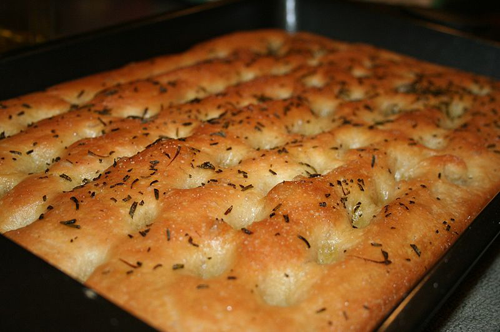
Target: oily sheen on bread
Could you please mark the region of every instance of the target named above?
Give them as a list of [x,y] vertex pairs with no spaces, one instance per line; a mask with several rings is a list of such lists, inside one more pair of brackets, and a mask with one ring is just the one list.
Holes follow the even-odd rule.
[[164,56],[59,85],[0,103],[0,232],[158,329],[173,331],[364,331],[373,329],[452,244],[500,188],[500,84],[489,79],[424,62],[366,45],[340,42],[303,32],[291,35],[277,29],[234,33],[198,45],[181,54]]

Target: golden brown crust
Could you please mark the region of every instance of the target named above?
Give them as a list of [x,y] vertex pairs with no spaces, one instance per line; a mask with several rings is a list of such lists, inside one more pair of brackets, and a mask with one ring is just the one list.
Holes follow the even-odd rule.
[[3,138],[9,136],[16,134],[25,129],[28,125],[33,124],[42,119],[50,117],[68,111],[70,108],[70,104],[58,98],[43,92],[39,92],[8,100],[0,103],[0,134]]
[[245,32],[238,34],[228,35],[197,45],[190,50],[180,55],[171,55],[163,56],[137,63],[133,63],[118,69],[98,74],[57,85],[49,89],[48,92],[77,105],[91,100],[96,93],[110,87],[120,84],[137,80],[141,80],[180,68],[192,65],[202,61],[226,57],[236,50],[241,49],[246,49],[255,53],[265,53],[271,49],[277,49],[283,42],[286,37],[285,32],[274,30],[265,30],[257,32]]
[[[156,327],[172,331],[276,330],[305,331],[338,330],[369,330],[375,327],[416,281],[428,270],[500,189],[500,124],[498,120],[500,85],[485,78],[426,63],[366,45],[340,43],[307,33],[288,35],[278,30],[236,33],[197,46],[182,54],[162,57],[60,85],[40,94],[39,104],[48,109],[29,115],[39,121],[27,129],[25,121],[11,127],[10,136],[0,142],[0,230],[12,239]],[[79,104],[70,110],[69,103]]]

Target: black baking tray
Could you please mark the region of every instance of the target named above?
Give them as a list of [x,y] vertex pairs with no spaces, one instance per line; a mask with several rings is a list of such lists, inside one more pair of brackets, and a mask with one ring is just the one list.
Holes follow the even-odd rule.
[[[265,28],[282,28],[307,31],[346,41],[368,43],[429,61],[500,79],[500,49],[496,44],[464,37],[449,31],[439,31],[434,27],[372,12],[359,5],[332,0],[274,1],[244,0],[228,0],[199,6],[126,24],[84,35],[53,41],[32,49],[0,56],[0,100],[43,89],[54,84],[163,54],[184,51],[190,46],[213,37],[235,31]],[[106,300],[4,237],[0,235],[0,296],[3,300],[0,311],[0,330],[151,330],[149,326]],[[431,269],[379,326],[383,331],[420,330],[500,233],[500,196],[496,196],[432,270]]]

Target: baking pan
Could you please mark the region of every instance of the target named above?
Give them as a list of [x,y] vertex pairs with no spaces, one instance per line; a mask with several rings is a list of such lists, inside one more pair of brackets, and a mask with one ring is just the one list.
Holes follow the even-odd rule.
[[[57,83],[113,68],[161,54],[183,51],[192,45],[210,38],[235,31],[273,27],[309,31],[337,39],[354,42],[364,42],[429,61],[500,79],[500,48],[494,44],[440,31],[428,26],[368,11],[359,5],[331,0],[276,1],[242,0],[225,0],[150,18],[91,33],[54,41],[23,52],[11,52],[0,57],[0,100],[39,90]],[[149,326],[127,313],[9,240],[0,235],[0,295],[3,299],[0,312],[0,330],[150,330]],[[496,196],[442,258],[422,279],[380,325],[379,329],[387,331],[420,330],[500,233],[500,196]]]

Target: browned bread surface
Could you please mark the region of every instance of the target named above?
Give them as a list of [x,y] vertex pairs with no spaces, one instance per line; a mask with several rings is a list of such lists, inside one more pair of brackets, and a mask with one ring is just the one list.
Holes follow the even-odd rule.
[[174,331],[273,331],[372,330],[455,240],[500,188],[500,85],[490,79],[423,62],[366,45],[342,43],[304,32],[291,35],[277,29],[236,33],[205,42],[181,54],[165,56],[52,87],[47,90],[0,103],[0,226],[2,233],[159,329]]

